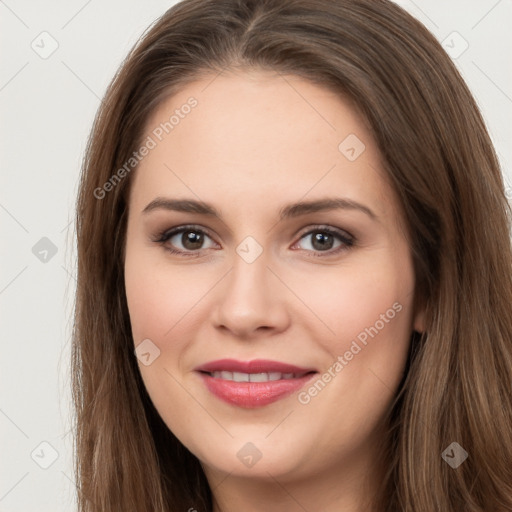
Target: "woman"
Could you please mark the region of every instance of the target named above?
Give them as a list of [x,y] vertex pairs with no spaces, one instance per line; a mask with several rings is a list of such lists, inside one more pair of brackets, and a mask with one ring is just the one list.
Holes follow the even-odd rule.
[[435,39],[419,22],[391,2],[370,0],[185,0],[167,11],[132,50],[108,90],[97,117],[86,153],[77,206],[78,278],[73,356],[74,396],[77,414],[76,465],[80,511],[213,511],[250,510],[512,511],[512,302],[510,215],[498,162],[479,110],[457,70]]

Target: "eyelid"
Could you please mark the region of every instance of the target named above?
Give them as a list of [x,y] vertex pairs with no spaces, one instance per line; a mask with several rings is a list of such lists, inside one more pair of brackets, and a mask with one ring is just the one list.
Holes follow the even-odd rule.
[[310,234],[315,231],[323,231],[337,235],[348,240],[355,240],[355,238],[352,234],[345,230],[328,224],[312,224],[314,225],[309,225],[305,228],[299,231],[297,235],[300,239],[305,235]]
[[179,225],[162,231],[158,233],[153,241],[158,241],[163,238],[167,238],[176,234],[178,234],[184,231],[189,230],[193,231],[194,230],[202,232],[208,236],[213,239],[208,228],[198,224],[182,224],[184,225]]

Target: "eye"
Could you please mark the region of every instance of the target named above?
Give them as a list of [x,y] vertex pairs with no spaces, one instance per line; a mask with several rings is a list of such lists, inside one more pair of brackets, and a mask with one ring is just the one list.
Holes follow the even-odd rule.
[[207,239],[213,242],[210,236],[202,229],[196,226],[191,225],[187,226],[183,226],[160,233],[154,241],[163,245],[166,250],[173,254],[177,254],[185,256],[197,256],[201,250],[211,248],[215,245],[204,246],[205,240]]
[[[198,226],[192,225],[187,225],[160,232],[153,241],[162,245],[168,251],[173,254],[186,257],[193,257],[200,256],[201,251],[207,249],[215,248],[217,245],[204,229]],[[314,227],[302,235],[299,241],[291,248],[295,248],[303,240],[309,240],[302,249],[312,253],[313,257],[331,256],[347,250],[355,244],[355,237],[344,231],[337,228],[319,225]],[[204,245],[209,240],[211,244]]]
[[[326,226],[315,226],[314,229],[311,229],[300,238],[300,240],[309,240],[309,242],[305,244],[306,250],[313,253],[312,255],[316,257],[325,255],[320,253],[325,253],[330,256],[346,250],[353,246],[355,242],[355,238],[351,235],[344,231]],[[336,246],[336,241],[339,244]]]

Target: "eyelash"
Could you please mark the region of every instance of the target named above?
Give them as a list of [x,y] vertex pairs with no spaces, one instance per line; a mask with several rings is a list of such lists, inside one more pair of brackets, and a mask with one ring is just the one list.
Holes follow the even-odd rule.
[[[337,248],[326,251],[314,251],[306,250],[306,252],[313,252],[312,257],[326,257],[336,255],[349,249],[355,245],[356,239],[348,233],[325,225],[313,225],[310,230],[302,234],[299,241],[306,237],[318,232],[322,233],[326,233],[335,237],[343,244]],[[165,245],[169,239],[176,235],[184,232],[191,231],[205,235],[209,238],[212,239],[205,230],[198,226],[194,225],[185,225],[180,227],[166,230],[159,233],[153,241],[162,245],[165,250],[172,254],[184,257],[199,257],[201,250],[193,251],[187,251],[177,250]]]

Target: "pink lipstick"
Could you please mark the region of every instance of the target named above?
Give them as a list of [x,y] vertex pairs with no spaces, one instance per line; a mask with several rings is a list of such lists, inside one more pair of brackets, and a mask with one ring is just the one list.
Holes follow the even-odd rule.
[[223,359],[210,362],[195,368],[200,375],[209,391],[222,400],[233,405],[246,408],[254,408],[267,405],[287,396],[305,385],[317,371],[312,368],[304,368],[289,364],[268,360],[239,361],[231,359]]

